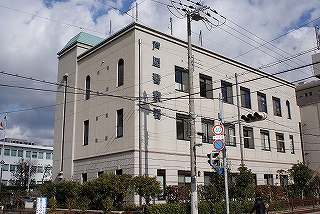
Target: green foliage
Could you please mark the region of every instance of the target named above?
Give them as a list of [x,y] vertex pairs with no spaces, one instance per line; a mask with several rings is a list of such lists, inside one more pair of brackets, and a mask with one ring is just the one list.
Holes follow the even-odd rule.
[[166,196],[167,203],[184,203],[190,201],[191,196],[190,193],[190,187],[188,186],[168,185],[170,186],[166,186],[164,192],[165,198]]
[[254,187],[255,189],[254,182],[254,178],[252,173],[250,169],[249,169],[244,165],[240,165],[239,169],[238,167],[239,172],[235,177],[235,195],[237,199],[240,199],[245,200],[249,198],[253,198],[254,196]]
[[81,185],[79,182],[71,180],[66,180],[64,179],[55,185],[55,190],[56,194],[55,197],[59,206],[62,207],[64,206],[65,207],[69,205],[70,204],[66,201],[69,200],[69,203],[72,198],[73,199],[75,203],[76,198],[77,200],[78,195]]
[[50,199],[50,198],[54,198],[56,193],[55,192],[55,184],[51,181],[47,182],[46,182],[41,185],[38,186],[38,190],[39,190],[42,196],[45,196]]
[[285,195],[285,189],[283,186],[269,185],[257,185],[256,188],[256,192],[260,192],[262,196],[262,199],[266,202],[278,200],[284,200],[286,196]]
[[113,200],[110,198],[105,198],[107,199],[103,199],[102,202],[101,200],[103,208],[103,212],[104,214],[108,214],[112,212],[111,211],[113,208]]
[[307,188],[308,184],[312,177],[313,173],[313,172],[308,166],[303,163],[299,162],[301,163],[295,164],[293,165],[291,169],[288,170],[289,173],[294,182],[293,187],[294,185],[294,193],[295,197],[300,196],[298,197],[302,198],[305,196],[303,194],[304,192]]
[[55,213],[57,206],[57,202],[55,198],[51,198],[48,200],[49,212],[50,213]]
[[159,180],[158,182],[156,178],[157,177],[151,177],[144,175],[140,176],[137,176],[133,178],[134,188],[135,192],[140,196],[144,198],[147,205],[149,205],[151,200],[157,196],[159,196],[162,192],[162,191]]
[[199,201],[206,202],[217,202],[221,201],[220,194],[217,189],[215,185],[209,184],[211,185],[199,185],[198,188],[198,197]]
[[153,204],[145,208],[145,213],[148,214],[167,214],[171,213],[178,214],[183,214],[190,213],[190,204],[178,203],[173,203],[169,204]]

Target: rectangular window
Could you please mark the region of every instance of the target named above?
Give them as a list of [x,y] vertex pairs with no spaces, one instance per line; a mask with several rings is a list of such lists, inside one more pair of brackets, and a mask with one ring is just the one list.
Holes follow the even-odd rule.
[[214,121],[212,120],[201,118],[202,131],[203,135],[202,140],[204,143],[212,143],[213,141],[213,136],[212,129],[214,125]]
[[244,148],[254,149],[254,142],[253,133],[253,129],[249,127],[243,127],[244,144]]
[[121,169],[117,169],[115,172],[116,175],[122,175],[123,174],[123,170]]
[[43,152],[38,152],[38,159],[43,159]]
[[4,164],[2,167],[3,171],[8,171],[9,169],[9,164]]
[[[160,185],[163,191],[165,190],[166,184],[166,177],[165,173],[166,174],[164,169],[157,169],[157,181],[161,182],[160,183]],[[161,200],[165,200],[165,196],[163,195],[157,197],[159,198],[157,199]]]
[[269,132],[264,130],[260,130],[260,134],[261,142],[262,150],[266,150],[270,151],[270,143]]
[[10,149],[4,149],[4,156],[10,156]]
[[287,111],[288,114],[287,118],[290,119],[291,119],[291,114],[290,103],[287,99],[286,103]]
[[10,165],[10,172],[15,172],[16,168],[16,165]]
[[267,113],[267,106],[266,95],[262,93],[258,92],[257,91],[258,105],[258,110],[259,112],[263,112]]
[[271,174],[264,174],[264,183],[268,185],[273,185],[274,183],[273,179],[273,175]]
[[228,103],[233,104],[233,97],[232,84],[224,81],[221,81],[221,88],[222,98],[224,102]]
[[190,188],[191,184],[191,172],[189,171],[185,171],[179,170],[178,173],[178,186],[189,186]]
[[246,88],[242,87],[240,87],[241,101],[241,106],[247,108],[251,109],[251,101],[250,90]]
[[280,185],[284,187],[287,187],[288,185],[288,175],[280,175]]
[[104,171],[99,171],[98,173],[98,177],[104,173]]
[[89,120],[85,120],[87,121],[84,121],[84,134],[83,145],[88,145],[89,131]]
[[214,172],[204,172],[204,185],[210,185],[211,184],[210,179],[210,177],[214,175],[216,173]]
[[26,151],[26,158],[31,158],[31,151]]
[[16,149],[12,149],[11,152],[11,156],[15,156],[13,157],[17,156],[17,150]]
[[46,159],[51,159],[51,153],[46,153]]
[[188,92],[189,90],[189,83],[188,70],[181,67],[175,66],[175,89],[179,91]]
[[18,150],[18,157],[23,157],[23,150]]
[[117,138],[122,137],[123,137],[123,109],[119,109],[118,111],[117,109]]
[[226,145],[231,146],[236,146],[236,142],[235,127],[233,124],[226,124],[224,125],[225,129],[225,141]]
[[82,183],[85,182],[87,182],[87,173],[82,173]]
[[290,148],[291,154],[295,154],[294,144],[293,135],[289,135],[290,143]]
[[276,116],[280,116],[280,117],[282,116],[281,109],[280,99],[275,97],[272,97],[273,103],[273,108],[275,117]]
[[277,152],[281,152],[285,153],[285,148],[284,139],[284,135],[281,133],[276,133],[276,138],[277,148]]
[[177,139],[184,140],[190,140],[190,126],[189,119],[190,119],[188,115],[178,114],[177,112],[176,117],[176,125]]
[[203,97],[210,99],[214,98],[213,97],[212,84],[212,77],[202,74],[199,74],[200,88],[200,96]]
[[35,151],[33,151],[32,154],[32,158],[37,158],[37,154],[39,154]]
[[37,173],[43,173],[43,166],[37,166]]

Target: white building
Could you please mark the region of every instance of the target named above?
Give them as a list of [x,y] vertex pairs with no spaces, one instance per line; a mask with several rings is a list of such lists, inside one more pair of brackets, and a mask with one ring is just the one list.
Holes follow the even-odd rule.
[[17,165],[21,162],[22,158],[26,163],[31,163],[33,167],[36,167],[36,173],[34,173],[30,180],[30,184],[40,184],[45,181],[48,181],[52,179],[53,147],[51,146],[45,146],[35,145],[34,143],[24,140],[9,138],[5,138],[4,142],[2,138],[0,141],[1,153],[1,160],[3,160],[2,171],[2,183],[9,185],[13,185],[15,178],[13,174],[17,169]]
[[[70,40],[59,53],[58,82],[62,83],[58,89],[55,125],[53,177],[56,181],[63,178],[84,181],[95,178],[102,172],[128,173],[134,175],[141,173],[156,176],[166,185],[178,184],[183,185],[190,183],[190,146],[188,132],[188,96],[187,43],[181,40],[137,23],[133,23],[105,39],[81,32]],[[300,116],[295,96],[295,86],[289,82],[203,48],[193,45],[194,63],[194,78],[196,125],[196,132],[203,133],[205,137],[197,136],[197,144],[202,143],[197,149],[197,158],[198,184],[207,183],[210,173],[214,172],[208,164],[207,154],[213,151],[211,127],[218,123],[219,103],[219,93],[223,95],[223,108],[226,133],[227,160],[232,171],[236,171],[242,161],[256,176],[256,184],[279,183],[286,178],[278,175],[277,170],[291,168],[293,164],[303,161],[302,157],[299,127]],[[240,101],[240,115],[259,111],[268,113],[268,120],[251,123],[242,123],[243,127],[239,129],[235,73],[238,74]],[[139,117],[139,93],[142,98],[142,113]],[[65,79],[68,86],[64,92]]]

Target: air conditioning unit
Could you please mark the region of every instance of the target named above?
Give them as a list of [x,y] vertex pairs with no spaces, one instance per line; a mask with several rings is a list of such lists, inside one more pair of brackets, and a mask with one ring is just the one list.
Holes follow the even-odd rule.
[[314,73],[314,76],[320,79],[320,53],[315,53],[317,54],[312,55],[312,61]]

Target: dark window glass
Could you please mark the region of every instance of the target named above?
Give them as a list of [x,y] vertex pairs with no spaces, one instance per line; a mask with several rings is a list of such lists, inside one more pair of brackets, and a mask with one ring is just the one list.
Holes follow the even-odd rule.
[[[157,169],[157,181],[161,182],[160,183],[160,187],[161,185],[162,190],[165,190],[166,184],[166,174],[164,169]],[[160,200],[165,200],[165,198],[166,200],[165,195],[162,195],[158,196],[159,201]]]
[[187,115],[180,114],[176,114],[176,123],[177,139],[184,140],[190,140],[190,132],[189,134],[190,129],[189,120],[189,116]]
[[291,119],[291,114],[290,103],[287,99],[286,103],[287,111],[288,114],[287,118],[290,119]]
[[88,145],[89,130],[89,120],[85,120],[87,121],[84,121],[84,138],[83,145]]
[[119,59],[118,64],[118,86],[122,86],[124,82],[124,61],[123,59]]
[[224,81],[221,81],[221,88],[222,98],[224,102],[233,104],[233,97],[232,84]]
[[262,149],[263,150],[270,150],[270,143],[269,132],[264,130],[260,130],[261,143]]
[[276,138],[277,148],[277,152],[281,152],[285,153],[285,148],[284,139],[284,135],[281,133],[276,133]]
[[202,131],[203,135],[202,140],[204,143],[213,143],[213,136],[212,129],[214,125],[214,121],[212,120],[202,118],[201,121],[202,127]]
[[212,84],[212,77],[206,75],[200,74],[199,73],[200,89],[200,96],[203,97],[210,99],[214,98],[213,97]]
[[289,135],[290,143],[290,148],[291,154],[295,154],[295,150],[294,145],[293,135]]
[[235,127],[233,124],[224,124],[225,130],[225,141],[226,145],[231,146],[236,146],[236,142]]
[[254,149],[254,142],[253,133],[253,129],[249,127],[243,127],[244,144],[244,148],[247,148]]
[[242,87],[240,87],[241,101],[241,106],[247,108],[251,109],[251,101],[250,90],[246,88]]
[[258,92],[257,94],[258,102],[258,111],[262,112],[266,112],[267,114],[267,108],[266,95],[262,93]]
[[86,89],[85,100],[88,100],[90,97],[90,93],[91,91],[90,86],[91,88],[90,83],[91,85],[90,80],[90,76],[87,76],[86,79]]
[[179,91],[188,92],[189,88],[189,83],[188,70],[180,67],[179,66],[175,66],[175,89]]
[[280,117],[282,116],[281,109],[280,99],[275,97],[271,98],[273,99],[273,103],[274,115],[276,116],[280,116]]
[[123,109],[119,109],[118,111],[117,109],[117,137],[123,137]]

